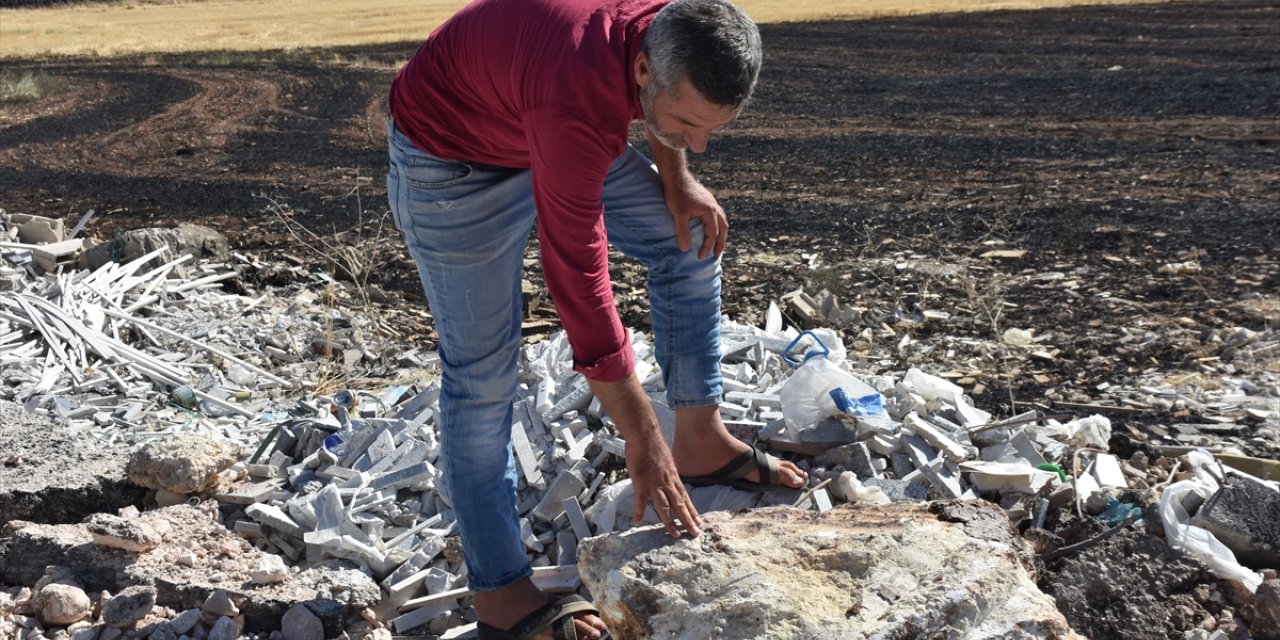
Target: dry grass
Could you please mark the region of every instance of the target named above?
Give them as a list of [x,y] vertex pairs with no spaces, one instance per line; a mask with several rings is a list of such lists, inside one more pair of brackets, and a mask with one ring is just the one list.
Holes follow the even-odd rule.
[[58,89],[58,81],[47,74],[27,71],[22,73],[0,73],[0,104],[26,102],[38,100]]
[[[113,3],[95,3],[35,9],[0,9],[0,58],[34,57],[49,55],[111,55],[164,52],[269,50],[418,41],[465,2],[456,0],[202,0],[129,0]],[[1134,4],[1140,0],[740,0],[740,5],[759,22],[841,18],[866,18],[941,12],[1037,8],[1086,4]]]

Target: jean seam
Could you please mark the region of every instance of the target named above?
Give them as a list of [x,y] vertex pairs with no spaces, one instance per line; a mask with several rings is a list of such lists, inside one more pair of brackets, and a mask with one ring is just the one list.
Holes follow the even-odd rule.
[[466,174],[445,181],[437,182],[425,182],[412,179],[406,174],[404,180],[412,187],[424,190],[430,190],[441,189],[455,186],[464,182],[473,176],[475,172],[475,168],[468,163],[463,162],[459,162],[458,165],[466,168]]

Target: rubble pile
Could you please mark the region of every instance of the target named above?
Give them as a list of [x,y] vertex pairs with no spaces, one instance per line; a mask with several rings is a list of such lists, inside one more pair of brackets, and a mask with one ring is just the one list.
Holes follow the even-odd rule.
[[[96,614],[72,621],[61,611],[84,603],[67,585],[91,593],[155,585],[154,602],[175,616],[201,608],[221,590],[247,615],[200,619],[246,638],[279,638],[281,615],[312,629],[319,590],[309,587],[289,598],[274,597],[272,589],[298,589],[301,577],[342,567],[369,581],[329,608],[323,637],[401,634],[465,637],[475,626],[447,488],[441,481],[437,427],[439,384],[427,376],[438,358],[428,350],[387,340],[373,314],[334,302],[339,283],[317,276],[327,293],[313,294],[302,285],[243,296],[220,288],[236,281],[236,270],[151,249],[128,262],[42,273],[32,251],[8,243],[0,308],[0,357],[5,358],[0,397],[57,420],[71,438],[131,450],[122,475],[153,492],[139,520],[155,519],[159,529],[128,536],[129,526],[97,515],[80,524],[31,525],[31,509],[12,516],[4,579],[18,583],[0,603],[0,629],[52,635],[79,625],[76,638],[153,637],[156,621],[113,626]],[[724,420],[734,436],[794,461],[812,478],[806,489],[750,492],[723,487],[698,487],[689,492],[701,513],[784,505],[836,520],[849,515],[853,531],[868,517],[981,499],[998,505],[1021,538],[1008,546],[1027,545],[1049,569],[1148,529],[1164,545],[1208,568],[1216,578],[1241,584],[1239,619],[1210,624],[1267,638],[1269,584],[1254,569],[1277,566],[1279,490],[1272,461],[1244,455],[1250,448],[1218,446],[1177,458],[1212,433],[1257,448],[1276,435],[1279,388],[1263,379],[1191,394],[1185,384],[1151,389],[1150,397],[1208,419],[1193,430],[1174,424],[1166,436],[1112,423],[1130,404],[1044,404],[1000,420],[976,405],[951,370],[932,375],[917,365],[891,369],[818,319],[857,317],[834,301],[795,294],[770,307],[762,326],[723,322]],[[535,336],[524,346],[512,428],[522,532],[540,586],[551,591],[583,591],[578,564],[580,542],[632,528],[623,439],[581,375],[573,371],[565,335]],[[669,439],[675,427],[647,336],[633,333],[637,370]],[[105,545],[132,567],[101,578],[40,582],[48,565],[80,572],[121,563],[76,555]],[[1048,348],[1035,338],[1006,333],[999,349]],[[20,453],[4,452],[4,475],[34,468]],[[1275,335],[1238,334],[1235,345],[1265,350]],[[1122,456],[1110,447],[1122,428],[1141,446]],[[381,367],[382,376],[357,385],[356,365]],[[783,321],[801,311],[815,319],[804,331]],[[220,540],[205,552],[177,548],[198,539]],[[258,258],[232,256],[239,268],[268,269]]]
[[[75,434],[96,440],[104,446],[122,446],[179,433],[205,433],[250,447],[262,438],[303,389],[322,389],[338,378],[354,378],[375,368],[382,377],[419,377],[433,362],[410,347],[384,352],[386,329],[375,315],[348,311],[358,306],[358,292],[321,272],[291,269],[298,280],[290,286],[255,292],[245,284],[245,272],[277,269],[246,255],[214,251],[224,261],[194,260],[189,248],[226,245],[226,240],[207,228],[184,224],[179,230],[138,230],[127,237],[85,247],[82,239],[63,240],[62,220],[36,217],[0,213],[0,247],[0,398],[58,416]],[[55,250],[59,258],[54,263],[39,257]]]
[[[976,316],[990,315],[989,326],[967,327],[946,310],[905,311],[884,309],[885,300],[844,300],[824,290],[812,294],[797,289],[781,297],[784,314],[801,326],[834,328],[849,336],[849,348],[858,358],[882,369],[904,362],[934,362],[944,353],[938,374],[958,384],[972,385],[975,395],[1019,382],[1043,386],[1043,398],[1017,404],[1047,412],[1094,412],[1141,421],[1141,429],[1124,427],[1127,435],[1159,454],[1177,456],[1196,447],[1273,458],[1280,454],[1280,326],[1275,323],[1280,309],[1265,299],[1243,300],[1232,305],[1232,316],[1259,321],[1262,330],[1230,325],[1201,328],[1197,322],[1185,317],[1167,321],[1139,313],[1127,324],[1109,324],[1094,320],[1077,333],[1038,331],[1033,327],[1010,327],[999,321],[1000,309],[1011,304],[1000,295],[1001,290],[1076,292],[1075,297],[1103,307],[1134,305],[1099,286],[1087,286],[1092,270],[1087,264],[1068,271],[1001,273],[978,261],[961,259],[941,264],[910,253],[875,260],[851,274],[874,283],[885,280],[880,271],[890,271],[897,287],[926,290],[951,290],[951,297],[965,298]],[[1183,365],[1176,372],[1158,364],[1171,357]],[[1114,377],[1082,385],[1102,371],[1114,372]],[[988,291],[973,291],[978,277],[987,280]],[[884,291],[869,286],[867,296],[884,295]],[[1102,357],[1100,344],[1115,355]],[[974,337],[981,334],[992,333],[994,340]]]
[[361,630],[352,620],[374,619],[371,610],[382,594],[369,576],[351,567],[320,563],[306,568],[286,566],[278,556],[266,555],[216,521],[216,502],[198,506],[178,505],[140,512],[128,507],[119,515],[97,513],[83,525],[51,525],[15,522],[3,571],[4,580],[33,586],[8,592],[9,601],[0,596],[0,610],[7,609],[16,616],[0,622],[0,630],[45,633],[43,637],[108,638],[221,637],[234,640],[247,628],[279,628],[282,619],[317,617],[326,633],[286,636],[294,639],[334,637],[346,629]]

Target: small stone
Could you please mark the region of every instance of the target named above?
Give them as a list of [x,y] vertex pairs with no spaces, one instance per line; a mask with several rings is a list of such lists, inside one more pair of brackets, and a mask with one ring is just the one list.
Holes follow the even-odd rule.
[[136,520],[127,520],[118,516],[104,513],[96,513],[85,523],[95,543],[99,545],[123,550],[130,553],[142,553],[155,548],[162,542],[161,537],[149,526]]
[[239,636],[239,628],[233,618],[225,616],[220,616],[210,629],[207,636],[207,640],[236,640]]
[[89,616],[92,611],[92,603],[86,593],[76,586],[58,583],[53,583],[44,587],[37,596],[38,617],[44,624],[52,626],[66,626],[79,621]]
[[189,497],[184,494],[178,493],[164,489],[157,490],[155,498],[158,507],[164,507],[172,506],[186,502]]
[[204,602],[202,609],[205,613],[214,616],[234,617],[239,614],[239,608],[233,603],[224,589],[218,589]]
[[282,582],[288,579],[288,569],[283,559],[275,554],[263,554],[260,558],[256,567],[251,573],[251,581],[256,584],[268,584]]
[[102,612],[102,621],[110,627],[121,628],[128,627],[150,613],[155,604],[157,592],[154,587],[144,586],[133,586],[125,589],[108,601]]
[[289,609],[283,617],[281,623],[283,635],[283,640],[324,640],[324,631],[322,622],[302,603]]
[[170,621],[170,626],[178,635],[187,635],[199,623],[201,610],[193,608],[184,611]]

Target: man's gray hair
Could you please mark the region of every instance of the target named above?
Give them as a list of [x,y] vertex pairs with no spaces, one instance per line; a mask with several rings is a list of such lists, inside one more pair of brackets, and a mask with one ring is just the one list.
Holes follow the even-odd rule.
[[644,51],[648,55],[654,79],[660,88],[670,90],[686,79],[708,101],[719,106],[738,107],[746,103],[756,82],[762,60],[761,40],[756,26],[742,10],[725,0],[676,0],[661,9],[648,28],[644,42]]

